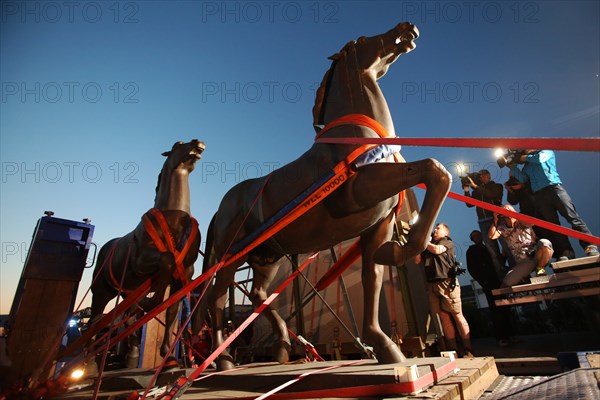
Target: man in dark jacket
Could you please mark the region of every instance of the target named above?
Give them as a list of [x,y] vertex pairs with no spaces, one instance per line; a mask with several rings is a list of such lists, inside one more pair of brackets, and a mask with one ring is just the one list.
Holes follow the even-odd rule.
[[[483,169],[479,172],[480,180],[477,184],[468,176],[469,185],[464,185],[463,188],[465,196],[498,206],[502,206],[503,190],[503,186],[491,180],[490,171]],[[484,235],[483,240],[491,256],[495,271],[499,277],[503,277],[505,273],[505,259],[500,250],[500,247],[497,240],[493,240]],[[477,206],[476,210],[480,231],[487,233],[493,222],[493,212]],[[465,203],[468,208],[474,207],[472,204]],[[471,194],[470,188],[474,189]],[[503,245],[506,252],[507,247]]]
[[501,281],[495,271],[490,254],[483,242],[483,234],[479,231],[475,230],[469,235],[474,244],[469,247],[466,253],[467,264],[467,268],[470,274],[481,286],[486,297],[491,315],[494,328],[495,336],[499,345],[503,347],[509,345],[511,330],[511,316],[509,307],[497,307],[492,294],[492,290],[500,287]]

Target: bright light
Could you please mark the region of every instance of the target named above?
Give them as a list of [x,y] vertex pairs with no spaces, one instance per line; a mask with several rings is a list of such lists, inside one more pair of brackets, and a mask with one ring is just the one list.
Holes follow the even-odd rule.
[[456,167],[457,168],[457,172],[459,176],[462,176],[466,174],[466,168],[465,164],[461,163],[458,163]]
[[71,378],[76,380],[82,378],[84,374],[84,370],[80,368],[78,368],[74,370],[73,371],[71,374]]
[[69,327],[75,327],[77,325],[77,321],[75,320],[69,320],[69,324],[68,322]]
[[494,153],[495,157],[495,158],[499,158],[503,156],[505,153],[504,149],[496,149]]

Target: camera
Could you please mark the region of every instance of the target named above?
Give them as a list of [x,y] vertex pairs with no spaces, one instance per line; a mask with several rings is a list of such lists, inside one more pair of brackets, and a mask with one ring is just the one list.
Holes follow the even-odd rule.
[[450,289],[453,290],[455,289],[458,282],[457,278],[458,276],[466,273],[466,269],[460,268],[462,264],[462,263],[457,260],[455,256],[451,261],[451,265],[448,271],[448,277],[452,279],[452,281],[450,284]]
[[511,177],[505,182],[505,186],[510,187],[517,185],[522,184],[520,181],[513,176],[509,176]]
[[511,166],[522,162],[520,160],[525,153],[524,150],[517,149],[517,150],[506,149],[502,151],[502,153],[497,159],[497,163],[499,167]]
[[448,276],[451,278],[455,278],[461,275],[466,273],[466,270],[463,268],[461,268],[462,263],[456,260],[455,260],[453,265],[450,268],[448,272]]
[[474,172],[468,174],[464,176],[459,177],[461,181],[462,186],[469,186],[470,182],[468,178],[470,177],[477,186],[482,185],[481,176],[479,172]]

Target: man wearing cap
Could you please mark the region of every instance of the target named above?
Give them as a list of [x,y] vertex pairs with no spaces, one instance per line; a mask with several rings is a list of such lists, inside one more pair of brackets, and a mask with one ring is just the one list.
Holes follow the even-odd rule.
[[[503,191],[503,186],[493,181],[490,172],[483,168],[479,173],[480,177],[480,182],[476,183],[469,177],[469,185],[464,185],[463,188],[465,196],[498,206],[502,205]],[[497,240],[490,239],[487,235],[483,235],[483,241],[491,256],[493,265],[497,275],[501,278],[505,275],[505,259],[502,254]],[[477,206],[476,210],[480,231],[487,233],[493,222],[493,212]],[[465,203],[467,207],[471,208],[475,205]],[[473,189],[472,194],[469,188]],[[506,250],[506,245],[502,247]]]

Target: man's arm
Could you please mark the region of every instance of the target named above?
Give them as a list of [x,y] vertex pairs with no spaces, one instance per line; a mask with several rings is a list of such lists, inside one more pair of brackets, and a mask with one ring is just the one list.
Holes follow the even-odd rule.
[[499,238],[501,235],[500,231],[497,228],[498,220],[498,216],[495,212],[494,215],[494,220],[488,231],[488,235],[490,239],[494,240]]
[[437,244],[437,245],[430,242],[429,242],[426,248],[428,251],[434,254],[438,255],[443,253],[447,251],[449,249],[445,246],[440,244]]
[[[521,169],[519,169],[517,165],[512,165],[509,167],[510,171],[514,177],[518,180],[523,183],[525,183],[529,180],[529,176],[527,174],[523,173]],[[529,162],[529,159],[526,160]]]
[[[469,185],[465,185],[463,186],[464,196],[467,197],[473,197],[470,192],[470,190],[471,186],[474,190],[478,188],[478,187],[473,181],[470,177],[468,177],[469,183],[470,181]],[[471,204],[470,204],[465,202],[464,204],[469,208],[471,208],[475,206]]]

